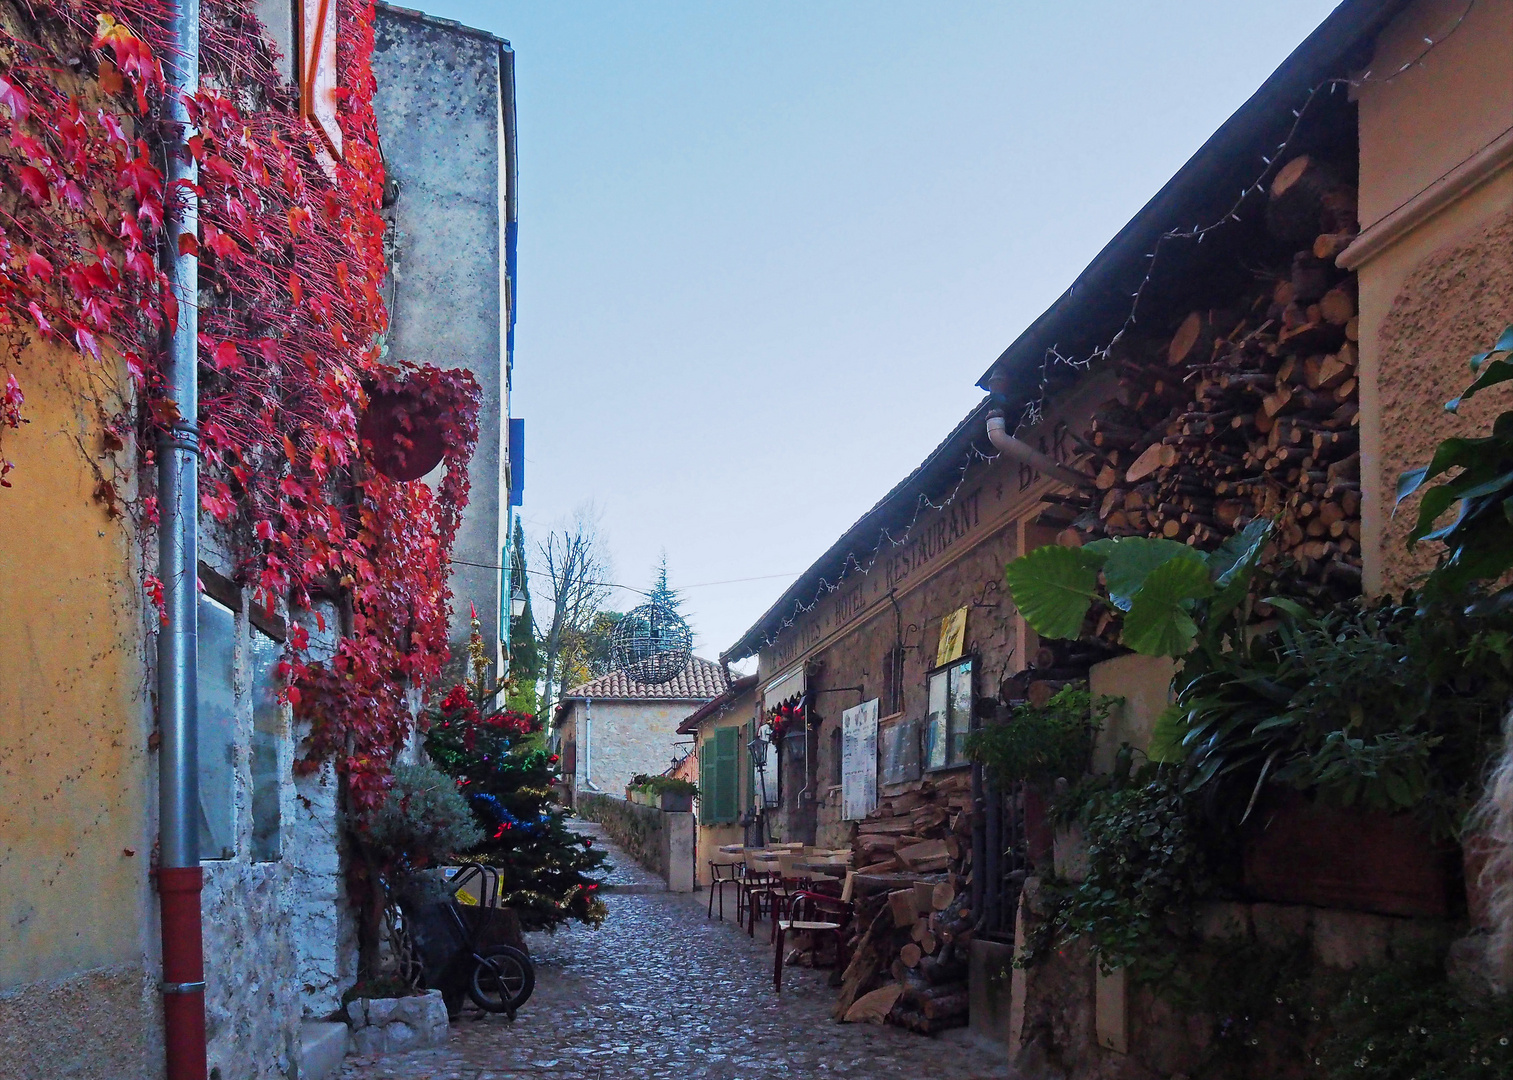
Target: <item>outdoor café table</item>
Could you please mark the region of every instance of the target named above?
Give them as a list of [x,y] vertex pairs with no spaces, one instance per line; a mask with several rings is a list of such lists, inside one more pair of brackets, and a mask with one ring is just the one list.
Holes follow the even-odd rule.
[[719,845],[718,851],[725,854],[741,854],[745,852],[745,846],[741,844],[731,844],[727,845]]
[[810,858],[793,863],[794,869],[820,875],[837,877],[842,876],[849,868],[849,862],[843,859],[829,858]]

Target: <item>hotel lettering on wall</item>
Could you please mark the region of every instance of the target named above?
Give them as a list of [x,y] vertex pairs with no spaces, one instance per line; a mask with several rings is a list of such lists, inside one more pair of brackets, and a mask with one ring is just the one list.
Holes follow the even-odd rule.
[[981,520],[981,487],[959,496],[937,520],[924,526],[886,563],[886,583],[890,590],[906,580],[912,574],[928,566],[979,525]]

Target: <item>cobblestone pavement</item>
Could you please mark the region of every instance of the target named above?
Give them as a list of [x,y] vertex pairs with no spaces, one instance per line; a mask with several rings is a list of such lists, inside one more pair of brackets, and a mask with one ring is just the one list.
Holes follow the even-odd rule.
[[1009,1075],[1002,1056],[983,1052],[956,1031],[934,1040],[889,1027],[837,1024],[828,1018],[835,991],[826,985],[827,971],[785,969],[781,996],[771,988],[772,951],[762,925],[753,941],[731,921],[706,920],[704,894],[674,895],[605,840],[595,839],[609,851],[615,868],[609,880],[608,919],[597,932],[574,924],[551,935],[530,935],[530,948],[538,969],[535,993],[513,1022],[468,1011],[453,1025],[448,1046],[375,1058],[349,1057],[340,1080],[499,1080],[534,1076],[549,1080],[770,1080],[781,1078],[847,1077],[859,1080],[978,1080]]

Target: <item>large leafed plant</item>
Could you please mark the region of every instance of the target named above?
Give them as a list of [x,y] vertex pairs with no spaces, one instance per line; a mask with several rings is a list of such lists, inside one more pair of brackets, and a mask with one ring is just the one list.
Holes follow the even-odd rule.
[[1247,597],[1257,561],[1271,534],[1271,524],[1258,518],[1211,553],[1168,540],[1137,537],[1102,539],[1081,547],[1048,546],[1036,549],[1008,564],[1005,576],[1014,601],[1027,622],[1044,638],[1077,638],[1093,605],[1105,605],[1123,615],[1121,644],[1140,654],[1177,657],[1187,653],[1199,637],[1200,625],[1217,626],[1226,623]]
[[[1415,525],[1409,537],[1410,548],[1422,539],[1438,540],[1446,549],[1431,579],[1431,594],[1456,594],[1476,582],[1496,580],[1513,567],[1513,411],[1503,411],[1494,421],[1490,435],[1475,438],[1455,437],[1440,442],[1429,464],[1402,474],[1398,482],[1397,504],[1421,490],[1427,482],[1446,477],[1423,493]],[[1489,351],[1474,356],[1469,363],[1475,379],[1460,396],[1446,403],[1446,410],[1455,413],[1463,402],[1490,387],[1513,380],[1513,324],[1505,329]],[[1435,525],[1454,506],[1456,514],[1443,525]]]

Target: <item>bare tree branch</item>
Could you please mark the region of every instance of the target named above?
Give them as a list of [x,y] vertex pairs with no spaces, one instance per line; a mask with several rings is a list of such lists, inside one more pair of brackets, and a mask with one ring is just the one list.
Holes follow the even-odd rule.
[[554,690],[560,687],[570,656],[569,642],[582,638],[600,611],[609,591],[600,582],[607,580],[611,572],[597,514],[591,504],[579,508],[568,522],[550,532],[545,540],[538,543],[541,566],[548,577],[545,599],[550,603],[550,611],[543,639],[545,690],[542,700],[544,708],[550,711],[555,705]]

